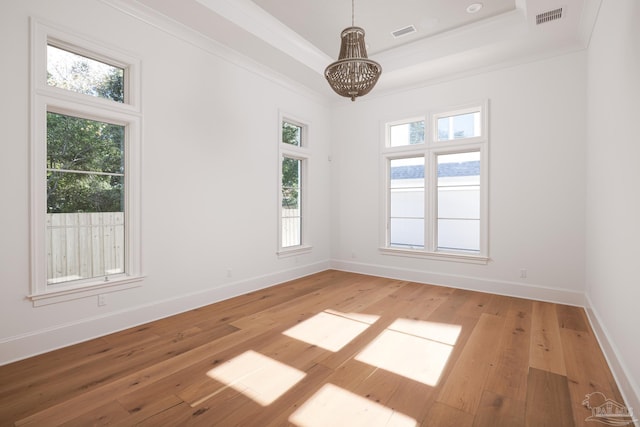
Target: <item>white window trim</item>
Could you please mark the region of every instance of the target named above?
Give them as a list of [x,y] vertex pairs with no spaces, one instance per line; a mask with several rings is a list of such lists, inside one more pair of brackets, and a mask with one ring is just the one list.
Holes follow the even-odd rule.
[[[276,254],[281,258],[299,255],[311,252],[312,248],[311,241],[309,234],[310,211],[309,206],[309,174],[311,153],[310,152],[310,124],[306,121],[289,114],[280,111],[278,119],[278,179],[277,190],[278,188],[277,206],[278,234],[277,247]],[[296,159],[302,161],[302,173],[300,177],[301,198],[300,205],[302,214],[301,219],[301,244],[296,246],[282,247],[282,160],[283,156]],[[302,130],[301,137],[302,145],[298,146],[287,144],[282,141],[282,126],[283,122],[294,124],[300,126]]]
[[[381,186],[382,190],[381,205],[380,245],[379,250],[382,254],[389,255],[478,264],[486,264],[490,261],[488,235],[489,230],[488,175],[489,163],[488,100],[452,108],[445,108],[420,116],[413,116],[407,119],[381,122],[382,141],[381,154]],[[480,179],[480,250],[478,254],[463,252],[437,250],[437,234],[436,230],[437,206],[437,188],[428,182],[435,182],[437,155],[457,153],[479,151],[481,160]],[[390,208],[389,185],[389,160],[423,155],[425,159],[425,172],[430,174],[425,180],[425,226],[424,249],[393,248],[389,246],[389,222]],[[481,136],[454,140],[438,141],[436,124],[439,117],[461,114],[476,111],[479,107],[481,114]],[[405,123],[415,122],[417,120],[425,120],[425,142],[422,144],[394,147],[387,146],[390,126]]]
[[[36,307],[140,286],[143,277],[141,263],[141,219],[140,215],[141,197],[141,176],[140,172],[142,135],[140,97],[140,61],[131,55],[35,19],[31,19],[31,168],[30,230],[31,280],[29,298]],[[45,226],[46,222],[46,157],[47,153],[46,116],[48,111],[117,124],[125,126],[126,137],[125,156],[125,225],[125,273],[106,277],[74,281],[52,285],[47,284],[47,266]],[[49,41],[60,47],[72,48],[73,52],[93,58],[105,60],[110,64],[125,68],[126,99],[125,104],[49,86],[46,81],[47,59],[47,45]]]

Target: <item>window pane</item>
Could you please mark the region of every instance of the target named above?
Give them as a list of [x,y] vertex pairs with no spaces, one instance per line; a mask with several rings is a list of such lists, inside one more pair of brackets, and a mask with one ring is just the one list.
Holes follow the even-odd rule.
[[282,206],[289,208],[298,208],[299,206],[300,172],[301,160],[283,157],[282,166]]
[[417,121],[415,122],[392,125],[389,128],[389,139],[390,137],[389,146],[394,147],[424,143],[424,121]]
[[438,118],[437,122],[438,136],[438,141],[443,141],[481,136],[480,111],[475,112]]
[[53,46],[48,44],[47,49],[47,85],[56,87],[80,93],[124,103],[124,69],[117,67],[86,57]]
[[124,273],[124,214],[120,212],[102,212],[98,213],[59,213],[47,214],[47,223],[46,244],[48,262],[47,273],[47,283],[52,284]]
[[480,153],[478,151],[467,153],[445,154],[437,156],[438,177],[437,184],[437,201],[438,223],[437,248],[446,250],[479,251],[480,197]]
[[438,187],[438,218],[479,218],[480,214],[480,190],[479,186],[472,186],[468,187]]
[[124,143],[125,127],[97,121],[48,112],[47,117],[47,169],[73,170],[112,173],[124,173]]
[[294,216],[288,217],[283,215],[291,214],[289,215],[295,215],[295,212],[288,211],[290,212],[283,212],[282,225],[282,247],[288,247],[297,246],[301,245],[301,236],[300,232],[301,228],[301,218],[298,216]]
[[424,188],[424,157],[422,156],[407,158],[395,159],[390,160],[390,188],[406,188],[417,187]]
[[302,127],[288,122],[283,122],[282,127],[282,142],[288,144],[298,146],[302,146]]
[[52,284],[124,273],[124,226],[125,193],[124,182],[124,126],[47,112],[47,222],[45,243],[48,257],[47,283]]
[[47,177],[48,193],[46,247],[48,260],[47,283],[51,284],[76,280],[100,277],[124,272],[124,205],[123,176],[110,176],[68,172],[48,172]]
[[414,218],[391,218],[390,225],[390,247],[424,249],[424,219]]
[[480,248],[479,244],[480,238],[479,232],[480,228],[480,220],[460,220],[438,219],[438,250],[445,250],[465,251],[477,253]]
[[391,217],[409,217],[424,218],[424,192],[422,188],[409,188],[407,189],[391,189],[390,199],[391,197]]
[[300,184],[302,161],[297,159],[283,157],[282,164],[282,210],[281,214],[282,222],[282,247],[287,247],[301,245],[302,240],[301,231],[302,222]]
[[420,248],[424,247],[424,187],[425,183],[424,174],[424,157],[421,156],[403,159],[394,159],[390,161],[390,225],[390,246]]

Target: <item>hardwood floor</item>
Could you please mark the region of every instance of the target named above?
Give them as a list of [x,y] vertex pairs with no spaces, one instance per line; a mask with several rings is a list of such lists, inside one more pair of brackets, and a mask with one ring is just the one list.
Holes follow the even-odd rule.
[[586,394],[598,391],[617,402],[624,403],[582,308],[334,271],[327,271],[66,348],[0,367],[0,425],[28,426],[140,425],[145,426],[399,426],[583,426],[591,411],[582,405]]

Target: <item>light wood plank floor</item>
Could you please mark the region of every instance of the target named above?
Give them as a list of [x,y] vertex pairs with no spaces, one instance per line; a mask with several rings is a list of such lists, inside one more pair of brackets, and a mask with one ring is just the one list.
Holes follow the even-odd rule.
[[141,425],[146,426],[410,426],[583,426],[591,411],[582,405],[586,394],[597,391],[618,402],[624,403],[582,308],[574,307],[330,270],[8,365],[0,367],[0,425],[39,426]]

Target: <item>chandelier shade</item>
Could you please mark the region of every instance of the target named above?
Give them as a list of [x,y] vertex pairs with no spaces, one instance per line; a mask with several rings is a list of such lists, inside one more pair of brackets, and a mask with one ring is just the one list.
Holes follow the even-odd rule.
[[352,26],[343,30],[341,34],[341,46],[338,60],[329,65],[325,70],[325,77],[333,90],[339,95],[350,98],[354,102],[356,97],[365,95],[370,92],[377,82],[382,70],[381,66],[377,62],[368,59],[364,40],[365,32],[363,28]]

